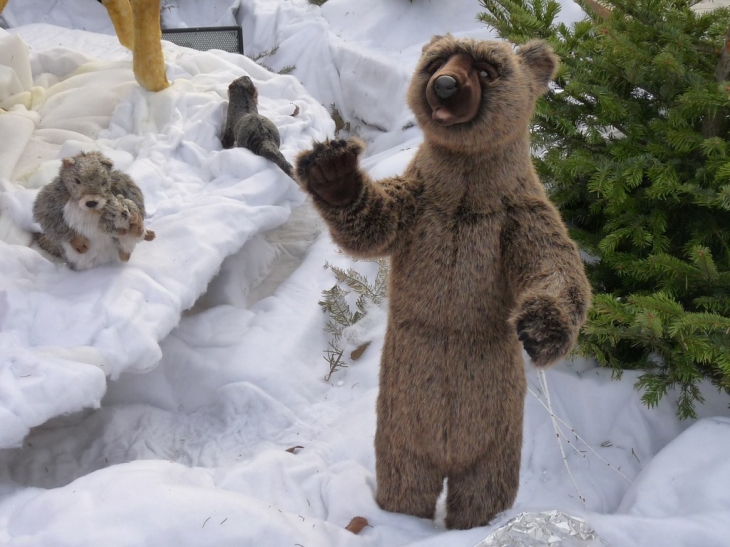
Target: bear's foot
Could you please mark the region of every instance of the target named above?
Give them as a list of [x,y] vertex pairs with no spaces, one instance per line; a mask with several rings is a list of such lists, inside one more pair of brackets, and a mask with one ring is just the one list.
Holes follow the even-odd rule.
[[444,473],[428,459],[409,451],[399,450],[394,451],[388,449],[389,443],[376,433],[376,478],[377,482],[376,501],[380,507],[387,511],[407,514],[422,518],[433,519],[435,514],[436,502],[443,488]]
[[436,503],[442,488],[442,481],[438,481],[438,490],[429,492],[414,488],[406,489],[389,486],[378,486],[375,500],[381,508],[386,511],[406,514],[420,518],[432,520],[435,515]]
[[[496,454],[486,457],[473,466],[457,473],[450,473],[447,481],[446,514],[445,524],[448,529],[467,529],[487,525],[499,513],[511,507],[515,500],[519,484],[520,446],[514,445],[514,441],[522,439],[520,434],[510,441],[508,437],[504,439],[505,445],[495,450]],[[510,450],[516,451],[510,455]]]
[[363,185],[363,179],[358,167],[358,157],[364,148],[362,142],[354,138],[347,140],[341,139],[316,143],[312,150],[301,153],[296,160],[296,177],[303,188],[317,196],[331,206],[340,207],[351,204],[357,197]]

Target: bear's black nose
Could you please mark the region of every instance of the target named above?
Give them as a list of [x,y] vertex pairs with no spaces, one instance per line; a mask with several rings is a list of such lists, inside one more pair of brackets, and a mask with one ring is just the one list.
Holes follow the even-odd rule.
[[97,206],[98,202],[96,201],[88,201],[87,200],[86,205],[89,209],[92,209]]
[[437,96],[442,99],[447,99],[455,94],[458,90],[458,85],[456,80],[450,76],[444,75],[437,78],[434,83],[434,89]]

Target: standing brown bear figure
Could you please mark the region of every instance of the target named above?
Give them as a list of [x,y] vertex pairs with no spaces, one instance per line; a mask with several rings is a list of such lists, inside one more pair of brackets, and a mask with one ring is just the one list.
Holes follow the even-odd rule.
[[425,139],[403,175],[373,182],[357,165],[364,145],[356,139],[322,142],[297,157],[296,175],[326,221],[336,244],[357,257],[390,256],[389,317],[381,364],[375,445],[378,504],[385,509],[433,519],[444,477],[447,481],[447,528],[467,528],[485,525],[499,512],[512,506],[518,489],[526,383],[521,348],[525,349],[537,367],[544,367],[567,355],[585,319],[590,300],[590,289],[578,251],[534,171],[530,153],[529,124],[538,97],[546,92],[558,61],[548,44],[533,40],[515,52],[509,43],[436,36],[424,49],[410,86],[408,99]]

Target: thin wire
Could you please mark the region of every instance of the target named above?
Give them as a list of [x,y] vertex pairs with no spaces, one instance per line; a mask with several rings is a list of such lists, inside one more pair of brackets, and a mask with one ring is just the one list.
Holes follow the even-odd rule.
[[[633,484],[632,480],[618,469],[612,465],[590,446],[590,444],[581,437],[572,427],[559,417],[553,413],[551,409],[545,403],[532,389],[528,387],[528,390],[548,412],[551,416],[570,430],[578,440],[582,442],[586,447],[591,452],[600,460],[610,468],[625,479],[630,483]],[[566,435],[563,436],[566,437],[566,442],[572,446],[576,452],[585,457],[583,453],[568,440]],[[547,383],[541,386],[547,391]],[[538,377],[540,372],[544,375],[544,371],[538,371]]]
[[561,431],[552,408],[552,406],[546,378],[543,369],[537,370],[538,377],[546,397],[548,410],[551,416],[552,421],[565,467],[576,491],[583,504],[584,508],[586,507],[586,501],[579,488],[576,482],[569,465],[567,459],[561,439]]

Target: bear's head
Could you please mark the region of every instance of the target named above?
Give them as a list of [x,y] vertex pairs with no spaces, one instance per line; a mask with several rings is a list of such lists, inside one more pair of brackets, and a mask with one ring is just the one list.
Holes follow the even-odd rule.
[[533,40],[515,50],[508,42],[455,38],[448,34],[444,36],[436,36],[426,45],[411,82],[408,94],[408,103],[424,133],[425,139],[453,150],[473,153],[526,136],[537,98],[548,90],[548,85],[558,67],[558,59],[548,44],[540,40]]

